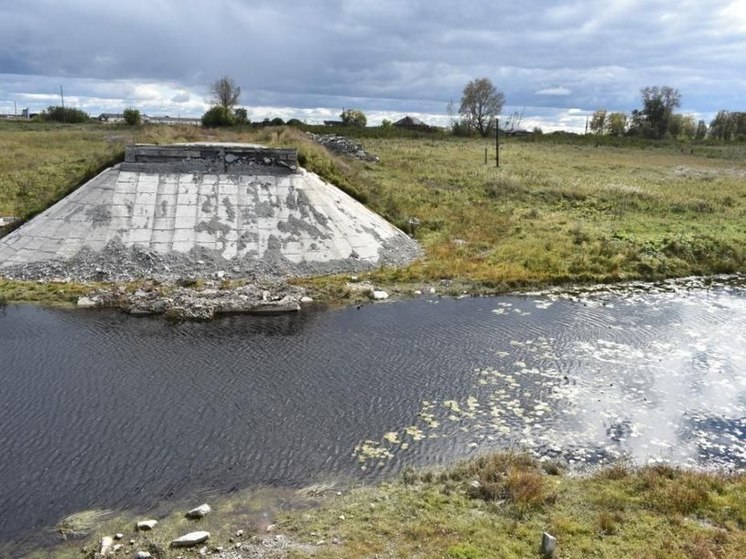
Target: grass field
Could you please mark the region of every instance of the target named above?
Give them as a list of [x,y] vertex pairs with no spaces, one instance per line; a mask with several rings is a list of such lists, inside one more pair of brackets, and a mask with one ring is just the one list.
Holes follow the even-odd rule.
[[[746,144],[683,146],[671,143],[631,141],[600,141],[590,137],[544,137],[503,139],[499,169],[494,166],[494,144],[490,141],[442,136],[360,138],[366,149],[380,156],[380,163],[365,163],[332,156],[297,129],[287,128],[245,129],[213,131],[192,127],[149,126],[138,128],[98,125],[63,126],[32,123],[0,123],[0,214],[27,216],[37,213],[105,167],[121,159],[127,142],[161,143],[198,140],[243,141],[298,147],[305,165],[341,187],[409,233],[411,218],[420,221],[413,233],[425,248],[425,257],[407,268],[374,272],[370,279],[382,284],[409,284],[450,280],[484,291],[503,291],[527,286],[688,276],[746,271]],[[309,283],[320,288],[336,284],[333,278]],[[490,149],[490,163],[484,164],[484,148]]]
[[360,173],[378,210],[402,225],[409,216],[421,220],[417,235],[427,249],[427,259],[391,277],[421,281],[436,278],[464,279],[500,288],[549,283],[665,277],[743,271],[746,264],[746,145],[736,159],[732,150],[708,151],[709,156],[685,153],[673,147],[661,148],[618,147],[548,143],[506,142],[501,152],[501,169],[484,164],[481,141],[370,140],[365,145],[380,155],[382,163]]
[[[126,543],[132,537],[136,543],[127,550],[146,549],[160,559],[184,556],[184,551],[169,549],[169,542],[183,533],[197,529],[211,532],[208,548],[232,549],[238,540],[246,553],[272,549],[277,533],[293,542],[281,556],[326,558],[521,559],[540,556],[539,547],[544,531],[557,538],[557,558],[713,559],[742,557],[746,539],[746,476],[685,471],[665,466],[634,468],[617,465],[583,477],[567,473],[553,463],[542,464],[520,454],[504,453],[485,456],[440,471],[407,472],[394,482],[340,491],[332,487],[311,487],[278,499],[259,493],[211,498],[214,513],[197,523],[185,519],[182,511],[159,517],[159,525],[151,532],[132,531],[137,517],[130,513],[107,515],[93,511],[82,512],[61,523],[62,532],[90,534],[86,539],[72,539],[50,551],[32,553],[29,557],[93,557],[102,536],[122,532]],[[266,528],[269,521],[275,529],[268,533]],[[245,535],[235,538],[240,529]]]

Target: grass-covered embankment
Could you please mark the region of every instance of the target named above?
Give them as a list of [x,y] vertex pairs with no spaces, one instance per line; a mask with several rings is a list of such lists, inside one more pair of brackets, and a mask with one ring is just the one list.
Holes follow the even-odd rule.
[[[331,488],[322,495],[309,497],[308,490],[296,499],[285,497],[285,502],[296,506],[262,515],[254,500],[239,495],[213,501],[215,512],[197,523],[184,519],[182,510],[162,518],[153,532],[133,532],[134,516],[109,519],[90,538],[66,542],[53,551],[55,557],[79,557],[83,547],[91,557],[101,536],[121,532],[137,541],[126,549],[147,549],[162,558],[184,554],[168,548],[170,540],[191,530],[204,529],[212,532],[208,549],[235,549],[238,542],[246,556],[340,558],[389,557],[474,559],[538,557],[542,532],[548,532],[558,539],[557,557],[572,558],[601,557],[628,558],[741,558],[746,545],[746,476],[684,471],[666,466],[652,466],[635,469],[619,465],[585,476],[567,474],[554,464],[541,464],[521,454],[503,453],[479,458],[439,472],[405,473],[398,481],[341,492]],[[266,518],[273,523],[273,530],[267,531]],[[251,555],[262,549],[266,555]]]
[[362,170],[361,179],[375,208],[404,228],[410,216],[421,220],[416,234],[427,250],[426,258],[407,269],[380,275],[396,280],[419,281],[443,278],[467,280],[499,289],[549,283],[613,281],[623,279],[650,279],[746,271],[746,146],[681,149],[676,145],[632,144],[621,146],[596,146],[591,142],[573,143],[506,141],[501,152],[501,168],[483,164],[483,142],[472,140],[367,140],[366,147],[381,156],[381,163]]
[[[33,216],[108,164],[122,158],[124,144],[136,142],[165,143],[180,141],[243,141],[299,148],[301,163],[336,184],[403,229],[414,234],[425,248],[425,257],[407,268],[374,272],[367,278],[385,286],[407,288],[448,279],[460,290],[491,292],[549,285],[705,275],[746,271],[746,144],[682,146],[665,142],[568,136],[502,139],[500,167],[495,169],[493,141],[387,132],[384,137],[371,137],[369,129],[359,141],[382,161],[369,163],[332,156],[295,128],[243,128],[217,131],[191,127],[83,125],[47,125],[36,123],[0,123],[0,215]],[[331,299],[345,297],[345,278],[324,278],[305,283]],[[490,163],[484,164],[484,148],[490,150]]]

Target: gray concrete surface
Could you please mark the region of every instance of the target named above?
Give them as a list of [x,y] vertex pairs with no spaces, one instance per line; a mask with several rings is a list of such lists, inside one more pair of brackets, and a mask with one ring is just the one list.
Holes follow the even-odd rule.
[[294,150],[268,150],[257,146],[229,144],[165,146],[138,146],[128,149],[125,162],[107,170],[18,229],[0,239],[0,275],[27,279],[62,278],[119,280],[145,276],[166,279],[225,271],[228,277],[249,275],[311,275],[365,270],[385,265],[405,265],[420,254],[420,247],[404,233],[317,175],[298,168]]

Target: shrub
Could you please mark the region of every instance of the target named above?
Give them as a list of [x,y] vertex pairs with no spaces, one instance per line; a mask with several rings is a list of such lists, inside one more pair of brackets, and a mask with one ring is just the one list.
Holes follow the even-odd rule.
[[246,108],[238,108],[234,110],[235,120],[235,124],[249,124],[250,122],[248,118],[248,114]]
[[201,121],[203,126],[212,128],[219,127],[225,127],[235,125],[235,118],[232,113],[221,106],[213,106],[203,115]]
[[86,112],[79,109],[69,108],[64,108],[61,106],[50,106],[47,110],[42,113],[43,120],[55,122],[74,123],[80,123],[87,122],[90,117]]
[[499,453],[494,455],[482,456],[459,467],[454,472],[454,477],[471,481],[467,492],[471,497],[489,501],[498,501],[505,500],[514,505],[518,512],[526,512],[530,510],[540,508],[551,496],[547,491],[544,485],[544,479],[538,463],[527,455],[510,453]]
[[138,126],[142,123],[142,119],[140,111],[136,109],[130,108],[124,109],[123,116],[124,120],[128,125],[133,126]]
[[356,109],[346,109],[341,113],[340,117],[345,126],[350,126],[364,128],[367,123],[367,118],[365,114],[361,111]]

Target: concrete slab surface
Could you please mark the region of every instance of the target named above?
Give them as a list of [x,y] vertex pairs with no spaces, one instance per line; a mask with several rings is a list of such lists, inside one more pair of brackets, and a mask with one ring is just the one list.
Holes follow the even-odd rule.
[[[105,171],[62,200],[0,240],[0,274],[13,277],[34,277],[41,274],[85,276],[92,267],[99,274],[166,277],[186,275],[201,267],[233,270],[233,275],[256,273],[267,275],[315,275],[406,264],[421,253],[418,245],[408,236],[334,186],[295,165],[295,155],[288,150],[273,151],[255,146],[216,144],[211,145],[139,147],[127,151],[126,162]],[[139,263],[141,253],[149,255],[149,264]],[[85,270],[76,270],[76,257],[79,261]],[[112,258],[122,258],[122,263],[111,262]],[[121,268],[132,259],[129,270]],[[101,256],[97,267],[94,256]]]

